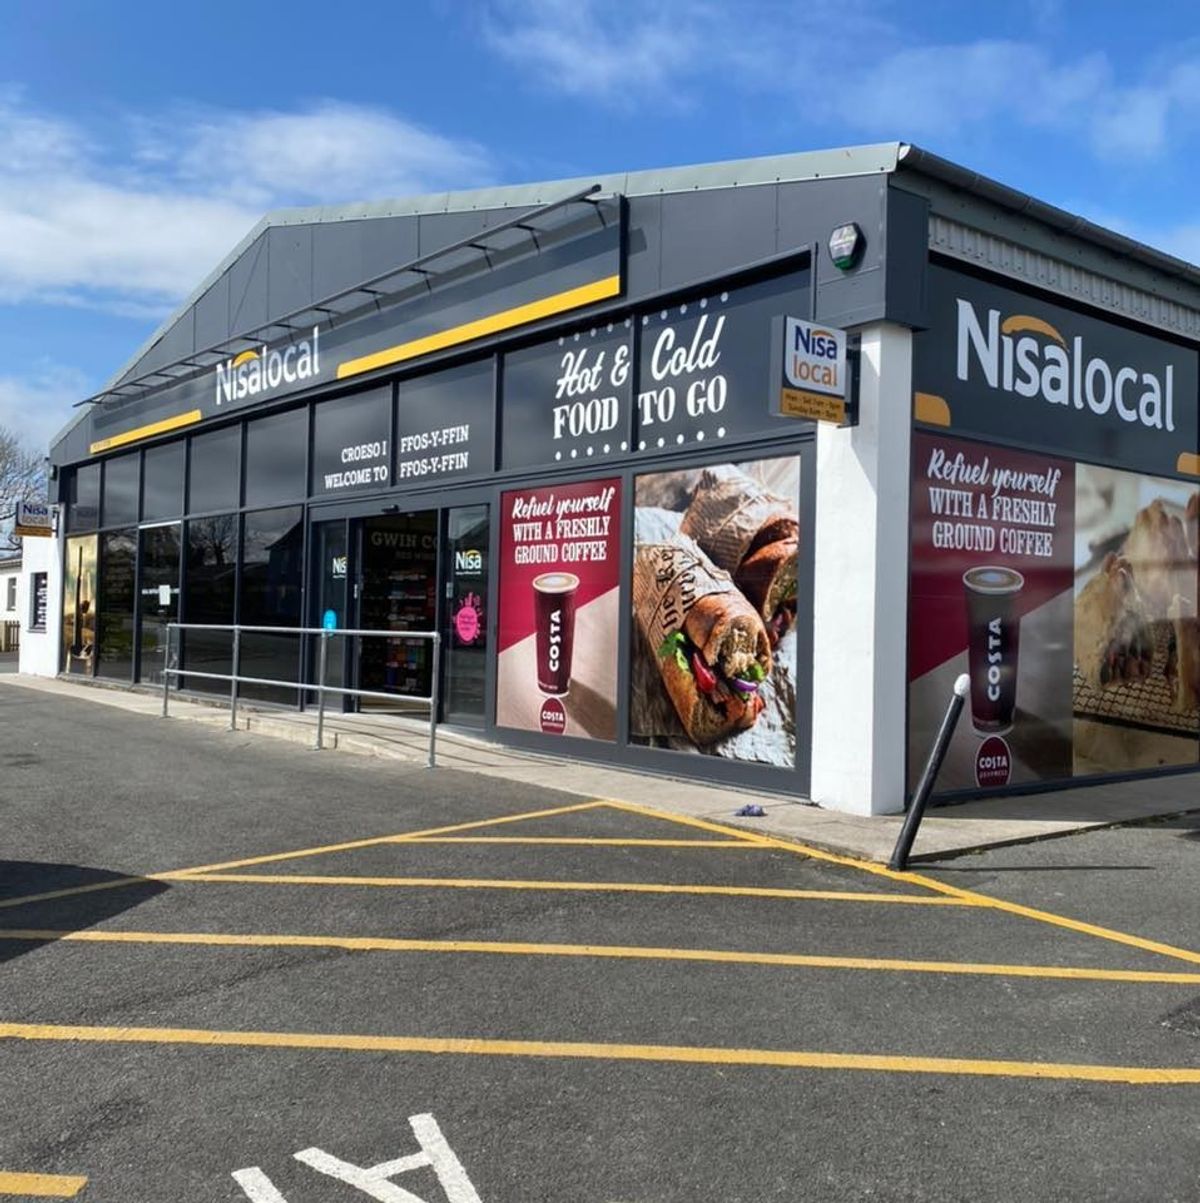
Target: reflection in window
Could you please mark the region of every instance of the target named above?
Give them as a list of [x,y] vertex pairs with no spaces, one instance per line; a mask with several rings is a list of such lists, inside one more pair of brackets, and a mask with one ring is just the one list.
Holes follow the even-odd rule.
[[100,539],[100,561],[97,675],[127,681],[132,681],[134,660],[135,598],[135,582],[137,531],[133,528],[103,534]]
[[245,502],[246,506],[262,506],[300,499],[306,494],[306,469],[308,434],[308,409],[301,408],[284,413],[251,421],[247,424]]
[[62,637],[63,643],[63,669],[67,674],[92,675],[95,669],[95,656],[97,536],[67,538],[65,549]]
[[143,494],[142,519],[148,521],[178,517],[182,512],[186,444],[181,440],[145,450],[143,470]]
[[93,530],[99,525],[100,479],[100,463],[94,463],[76,469],[70,481],[68,491],[68,528],[71,532]]
[[[238,535],[238,517],[235,513],[211,517],[187,522],[185,589],[182,621],[189,623],[225,625],[234,623],[235,612]],[[232,671],[232,634],[227,632],[188,631],[183,636],[182,666],[201,672],[228,674]],[[182,688],[227,693],[229,683],[190,676],[183,680]]]
[[188,513],[205,513],[237,508],[240,498],[240,470],[241,426],[235,425],[191,438]]
[[138,522],[140,452],[134,452],[108,461],[104,467],[102,515],[102,525],[111,526]]
[[[169,624],[178,621],[179,605],[180,547],[181,527],[179,523],[171,523],[142,529],[141,558],[139,583],[140,653],[138,668],[138,681],[161,685]],[[177,648],[172,647],[172,667],[178,667]],[[178,686],[178,679],[172,679],[172,685]]]
[[[239,622],[244,625],[299,627],[301,619],[302,581],[304,541],[303,508],[296,506],[246,513],[243,522],[241,597]],[[284,680],[299,680],[300,637],[292,635],[246,634],[241,641],[241,675]],[[295,705],[297,698],[296,692],[265,686],[244,686],[245,696]]]

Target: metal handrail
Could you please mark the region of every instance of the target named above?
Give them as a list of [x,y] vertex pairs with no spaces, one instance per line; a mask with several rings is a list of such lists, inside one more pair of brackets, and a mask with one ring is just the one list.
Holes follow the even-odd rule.
[[[272,686],[298,690],[316,690],[318,696],[316,750],[324,749],[325,694],[374,698],[394,702],[404,702],[429,706],[429,731],[428,764],[432,769],[436,762],[436,734],[440,664],[441,636],[437,631],[409,631],[300,627],[257,626],[237,624],[171,623],[167,624],[164,649],[162,717],[169,717],[170,680],[181,676],[230,682],[230,730],[236,730],[239,683]],[[334,637],[366,637],[428,640],[433,643],[430,696],[398,695],[377,690],[326,685],[329,640]],[[318,681],[291,681],[241,675],[241,637],[244,633],[286,636],[319,636]],[[226,674],[171,667],[172,635],[176,632],[195,631],[226,632],[232,635],[232,673]]]

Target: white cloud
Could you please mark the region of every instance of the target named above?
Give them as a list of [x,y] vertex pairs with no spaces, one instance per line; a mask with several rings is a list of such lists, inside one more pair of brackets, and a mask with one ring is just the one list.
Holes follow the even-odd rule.
[[702,2],[684,7],[665,0],[636,14],[589,0],[532,0],[519,4],[505,1],[487,13],[484,28],[488,42],[505,58],[532,71],[532,81],[551,90],[606,103],[627,104],[644,95],[674,91],[680,77],[689,74],[698,56],[701,28],[711,16],[710,7]]
[[44,454],[52,437],[60,431],[73,416],[72,404],[89,393],[89,384],[83,373],[76,369],[47,361],[34,364],[28,373],[22,376],[0,375],[0,427],[11,431],[31,450]]
[[33,300],[94,306],[139,315],[168,309],[218,262],[269,207],[362,199],[489,181],[492,162],[480,148],[423,130],[383,110],[324,102],[300,111],[178,113],[166,121],[129,117],[129,146],[116,137],[101,145],[80,125],[29,109],[14,92],[0,92],[0,304]]
[[[708,89],[714,102],[727,104],[739,94],[772,95],[792,103],[805,118],[871,138],[948,139],[984,128],[1060,132],[1105,161],[1152,160],[1164,155],[1178,134],[1200,124],[1200,57],[1194,44],[1134,63],[1098,52],[1071,52],[1067,39],[983,39],[941,44],[915,42],[908,30],[887,20],[879,0],[819,0],[801,5],[772,0],[742,0],[737,5],[669,0],[646,6],[609,0],[489,0],[483,23],[485,40],[534,85],[615,108],[667,98],[681,105],[700,101]],[[1028,0],[1031,34],[1054,25],[1063,17],[1060,0]]]

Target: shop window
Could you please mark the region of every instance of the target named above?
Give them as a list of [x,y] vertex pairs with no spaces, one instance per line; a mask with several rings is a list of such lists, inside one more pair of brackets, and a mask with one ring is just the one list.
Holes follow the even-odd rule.
[[93,676],[95,665],[96,598],[97,594],[97,536],[67,538],[64,559],[62,640],[63,644],[63,671],[73,675]]
[[[301,621],[302,581],[304,541],[303,509],[299,505],[246,513],[243,522],[240,624],[297,628]],[[245,634],[241,644],[241,675],[291,681],[298,680],[300,657],[300,637],[295,635]],[[241,691],[245,696],[295,705],[297,692],[269,686],[246,686]]]
[[98,600],[98,651],[96,672],[99,676],[128,681],[132,681],[135,649],[135,586],[137,529],[124,529],[103,534],[100,539],[100,570]]
[[253,508],[302,498],[305,494],[308,433],[308,412],[305,407],[281,414],[248,422],[246,444],[245,504]]
[[240,502],[241,426],[235,425],[191,438],[188,509],[188,513],[206,513],[236,508]]
[[[186,563],[183,610],[183,621],[187,623],[226,625],[235,622],[236,581],[238,554],[238,516],[233,513],[188,521],[186,529]],[[183,634],[181,662],[185,668],[207,673],[228,674],[232,671],[232,632],[186,630]],[[183,688],[224,693],[230,688],[228,682],[190,676],[181,680]]]
[[106,462],[104,467],[102,513],[102,525],[107,527],[136,522],[138,517],[140,462],[140,453],[135,452]]
[[310,491],[313,495],[333,496],[381,489],[389,484],[391,456],[391,386],[385,386],[365,393],[324,402],[315,407],[314,422],[312,479]]
[[71,532],[93,530],[99,525],[100,481],[101,470],[99,462],[76,469],[71,478],[68,489],[68,528]]
[[175,518],[182,514],[184,472],[185,468],[185,444],[181,441],[145,450],[143,476],[142,518],[147,521]]
[[792,456],[711,464],[701,469],[681,468],[637,476],[635,484],[635,516],[631,598],[633,626],[629,705],[630,738],[634,744],[729,760],[792,767],[797,759],[798,614],[801,459]]

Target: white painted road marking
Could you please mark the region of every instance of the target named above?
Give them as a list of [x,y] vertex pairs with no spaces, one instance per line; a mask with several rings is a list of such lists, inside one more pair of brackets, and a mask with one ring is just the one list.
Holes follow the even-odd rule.
[[[294,1158],[318,1172],[345,1182],[382,1203],[427,1203],[423,1199],[390,1181],[394,1177],[414,1170],[430,1168],[434,1171],[448,1203],[483,1203],[431,1113],[409,1117],[408,1121],[420,1147],[420,1152],[383,1162],[371,1167],[356,1166],[315,1147],[295,1153]],[[232,1176],[252,1203],[287,1203],[286,1199],[258,1166],[232,1172]]]

